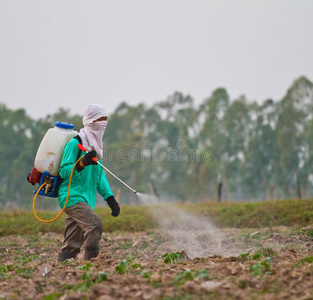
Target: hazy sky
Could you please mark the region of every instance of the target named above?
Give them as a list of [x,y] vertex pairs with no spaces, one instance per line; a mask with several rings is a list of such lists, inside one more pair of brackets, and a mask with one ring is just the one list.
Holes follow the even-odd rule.
[[148,106],[165,99],[176,91],[192,95],[197,106],[218,87],[225,87],[233,100],[244,93],[248,99],[261,102],[268,98],[279,100],[296,78],[303,75],[313,81],[313,0],[142,0],[0,0],[0,102],[14,109],[23,107],[31,117],[38,118],[57,111],[59,107],[68,108],[74,113],[82,113],[88,103],[101,103],[112,113],[120,102],[125,101],[132,105],[145,102]]

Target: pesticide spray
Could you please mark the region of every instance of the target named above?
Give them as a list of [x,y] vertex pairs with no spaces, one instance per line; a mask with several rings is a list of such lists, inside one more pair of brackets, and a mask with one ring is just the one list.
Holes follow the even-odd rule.
[[170,242],[165,245],[167,251],[185,251],[189,258],[206,257],[216,255],[220,255],[224,257],[235,256],[242,252],[241,250],[233,246],[229,248],[225,247],[223,242],[227,239],[225,233],[214,225],[207,216],[194,215],[179,208],[177,204],[170,203],[162,200],[165,200],[152,195],[137,193],[138,198],[143,205],[146,205],[155,221],[158,223],[160,229],[166,233]]

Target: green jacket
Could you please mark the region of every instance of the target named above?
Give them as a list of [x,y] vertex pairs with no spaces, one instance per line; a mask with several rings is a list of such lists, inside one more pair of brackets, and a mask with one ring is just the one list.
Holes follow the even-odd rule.
[[[103,169],[100,165],[91,165],[87,166],[81,171],[74,170],[71,182],[69,199],[67,205],[69,207],[80,202],[85,202],[91,206],[94,210],[96,199],[96,195],[97,191],[103,196],[104,200],[113,195],[109,184]],[[59,174],[63,180],[63,181],[59,188],[58,195],[60,208],[63,208],[67,197],[69,180],[71,172],[76,161],[79,150],[78,145],[79,141],[73,137],[66,145],[63,152],[63,155],[59,171]],[[82,150],[81,156],[85,154]]]

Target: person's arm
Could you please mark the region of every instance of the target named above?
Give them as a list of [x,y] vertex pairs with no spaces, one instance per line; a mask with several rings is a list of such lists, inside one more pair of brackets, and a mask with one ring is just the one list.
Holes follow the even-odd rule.
[[118,202],[116,201],[114,196],[111,190],[109,183],[105,174],[101,166],[99,164],[97,167],[97,177],[98,179],[97,184],[97,188],[98,192],[102,195],[105,201],[106,201],[112,212],[111,215],[115,217],[117,217],[118,216],[120,212],[120,208]]

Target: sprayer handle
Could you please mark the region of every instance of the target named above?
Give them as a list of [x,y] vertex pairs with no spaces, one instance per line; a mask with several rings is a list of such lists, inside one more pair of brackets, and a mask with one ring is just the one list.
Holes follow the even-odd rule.
[[87,152],[86,148],[84,147],[83,146],[83,145],[79,143],[78,145],[77,145],[79,149],[85,152]]
[[[87,153],[88,153],[87,149],[81,144],[79,143],[77,146],[83,151]],[[95,157],[93,157],[92,160],[96,162],[99,160]]]

